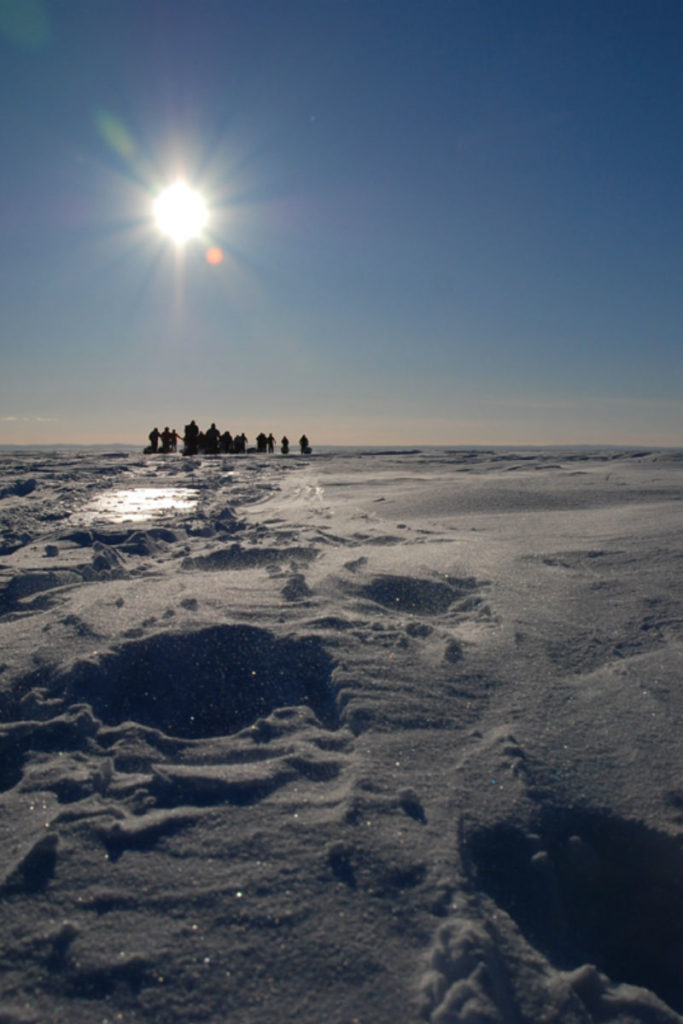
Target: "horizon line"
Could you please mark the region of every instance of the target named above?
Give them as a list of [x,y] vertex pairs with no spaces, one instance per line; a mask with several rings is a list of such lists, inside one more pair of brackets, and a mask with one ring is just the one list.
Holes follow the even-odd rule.
[[[366,450],[385,449],[400,450],[407,453],[420,449],[446,449],[469,450],[500,449],[602,449],[636,450],[640,449],[659,450],[676,450],[683,449],[683,444],[655,444],[644,442],[554,442],[545,444],[536,442],[474,443],[457,443],[435,444],[431,442],[407,444],[386,442],[384,443],[355,443],[337,444],[323,443],[313,447],[313,451],[323,449],[361,449]],[[76,442],[66,442],[52,443],[46,442],[20,443],[14,442],[0,443],[0,451],[15,450],[45,450],[56,451],[63,449],[107,450],[111,449],[133,451],[144,454],[143,446],[134,443],[113,441],[96,443]],[[179,451],[164,453],[148,453],[163,455],[183,454]],[[256,454],[255,450],[248,454]],[[234,453],[218,453],[229,455]]]

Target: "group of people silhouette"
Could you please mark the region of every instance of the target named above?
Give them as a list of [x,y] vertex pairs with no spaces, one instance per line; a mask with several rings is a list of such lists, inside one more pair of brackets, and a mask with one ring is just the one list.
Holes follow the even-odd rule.
[[[214,423],[205,431],[201,431],[194,419],[185,426],[183,435],[167,426],[161,431],[155,426],[149,434],[149,444],[145,449],[145,453],[172,453],[177,451],[178,441],[183,441],[182,453],[186,455],[227,453],[237,454],[255,450],[247,448],[248,440],[243,432],[233,436],[230,431],[221,432]],[[267,436],[262,432],[256,436],[256,451],[260,453],[274,453],[276,441],[271,431]],[[307,437],[304,433],[298,441],[301,454],[311,454],[311,448]],[[280,450],[282,454],[288,454],[290,449],[289,439],[284,435],[280,442]]]

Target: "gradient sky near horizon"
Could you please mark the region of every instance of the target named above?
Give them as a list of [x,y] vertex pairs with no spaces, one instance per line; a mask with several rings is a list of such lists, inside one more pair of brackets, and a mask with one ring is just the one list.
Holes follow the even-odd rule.
[[[144,443],[152,425],[181,427],[189,418],[254,435],[261,429],[326,444],[683,444],[683,235],[681,228],[683,73],[683,4],[678,0],[84,0],[0,0],[0,175],[1,443]],[[204,236],[179,249],[159,232],[150,213],[156,195],[180,175],[202,192],[211,214]],[[223,251],[222,262],[206,260],[211,247]]]

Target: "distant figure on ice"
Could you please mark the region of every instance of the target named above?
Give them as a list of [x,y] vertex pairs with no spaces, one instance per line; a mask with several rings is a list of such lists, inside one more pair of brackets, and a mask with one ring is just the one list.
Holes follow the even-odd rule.
[[157,427],[155,426],[148,436],[150,444],[149,449],[150,453],[156,453],[158,449],[159,440],[161,435]]
[[285,455],[289,453],[289,441],[287,437],[283,436],[281,440],[281,453]]
[[228,430],[221,435],[220,442],[220,448],[221,452],[226,453],[234,452],[233,438],[231,432]]
[[311,454],[312,449],[309,444],[309,440],[305,434],[303,434],[299,440],[300,449],[302,454]]
[[271,431],[266,439],[268,453],[272,454],[274,451],[275,439]]
[[265,453],[267,450],[267,439],[266,435],[262,431],[256,436],[257,452],[261,453]]
[[220,432],[216,426],[214,421],[206,432],[205,437],[205,452],[212,454],[216,454],[218,451],[218,446],[220,438]]
[[171,430],[167,425],[161,434],[162,452],[164,453],[168,453],[172,451],[176,452],[177,442],[179,436],[175,430]]
[[190,455],[198,454],[199,429],[193,418],[190,423],[185,426],[184,433],[184,453]]

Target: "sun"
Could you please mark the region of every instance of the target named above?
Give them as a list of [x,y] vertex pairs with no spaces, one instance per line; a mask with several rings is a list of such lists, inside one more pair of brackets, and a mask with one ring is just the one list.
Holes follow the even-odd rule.
[[173,240],[176,245],[181,246],[191,239],[200,235],[208,220],[208,212],[205,202],[199,193],[190,187],[183,180],[179,180],[160,193],[154,203],[153,212],[156,223],[159,229]]

